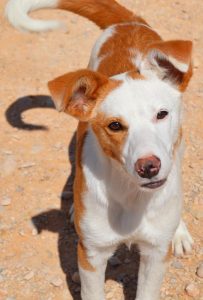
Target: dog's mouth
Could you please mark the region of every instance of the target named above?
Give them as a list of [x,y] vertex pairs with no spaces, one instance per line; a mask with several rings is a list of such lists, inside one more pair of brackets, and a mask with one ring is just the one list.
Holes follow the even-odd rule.
[[166,178],[158,181],[151,182],[144,184],[141,185],[142,187],[151,189],[155,189],[162,186],[166,181],[167,180]]

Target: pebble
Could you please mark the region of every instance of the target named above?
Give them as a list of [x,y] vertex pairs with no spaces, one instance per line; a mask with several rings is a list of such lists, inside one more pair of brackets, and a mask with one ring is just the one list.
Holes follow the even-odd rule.
[[38,235],[38,232],[36,228],[33,228],[32,231],[32,235],[34,236]]
[[10,198],[6,196],[5,196],[1,199],[0,204],[3,206],[7,206],[11,204],[11,198]]
[[23,229],[21,229],[20,231],[19,229],[19,233],[21,236],[25,236],[25,233]]
[[196,273],[198,277],[203,278],[203,262],[201,262],[197,268],[197,269]]
[[110,265],[114,267],[116,267],[120,265],[121,265],[121,263],[120,259],[114,256],[110,258],[109,261]]
[[34,277],[34,273],[35,272],[31,271],[27,273],[24,277],[25,280],[29,280],[33,278]]
[[72,276],[72,281],[76,283],[80,283],[80,277],[78,272],[75,272]]
[[32,167],[36,165],[36,163],[31,162],[27,162],[29,163],[26,163],[20,166],[19,169],[28,168]]
[[192,283],[188,283],[190,284],[186,285],[185,290],[188,296],[195,297],[199,296],[200,291],[199,290],[196,284]]
[[184,268],[181,262],[179,261],[173,261],[172,264],[173,267],[177,269],[183,269]]
[[53,278],[52,278],[50,282],[53,286],[58,287],[59,287],[63,284],[63,280],[59,277],[55,277]]

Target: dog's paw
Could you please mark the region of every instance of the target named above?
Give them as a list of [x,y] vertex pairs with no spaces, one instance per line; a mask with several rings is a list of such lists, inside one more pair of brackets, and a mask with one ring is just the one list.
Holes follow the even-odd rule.
[[69,215],[71,224],[72,223],[74,223],[74,204],[72,204],[69,210]]
[[194,243],[194,242],[184,222],[181,220],[177,229],[174,236],[172,243],[173,252],[175,256],[182,256],[185,254],[190,254],[192,251],[192,247]]

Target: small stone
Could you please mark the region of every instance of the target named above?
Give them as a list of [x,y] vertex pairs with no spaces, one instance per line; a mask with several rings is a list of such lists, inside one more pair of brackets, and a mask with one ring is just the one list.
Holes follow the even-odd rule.
[[55,278],[52,278],[50,282],[53,286],[58,287],[59,287],[63,284],[63,280],[62,279],[58,277],[53,277]]
[[116,267],[120,265],[121,265],[121,263],[120,259],[114,256],[110,258],[109,261],[110,265],[114,267]]
[[199,266],[198,265],[196,273],[198,277],[203,278],[203,262],[201,262]]
[[35,166],[36,164],[32,162],[27,162],[29,163],[26,163],[20,166],[19,169],[25,168],[29,168]]
[[36,228],[33,228],[32,231],[32,235],[34,236],[38,235],[38,232]]
[[75,272],[72,276],[72,281],[76,283],[80,283],[80,277],[78,272]]
[[2,198],[0,202],[1,205],[3,206],[7,206],[11,204],[11,198],[10,198],[6,196]]
[[27,273],[24,277],[25,280],[29,280],[33,278],[34,277],[34,273],[35,272],[31,271]]
[[195,297],[199,296],[200,291],[199,290],[196,284],[193,283],[189,283],[185,288],[185,290],[188,296]]
[[184,268],[181,262],[179,261],[173,261],[172,264],[173,267],[177,269],[183,269]]
[[23,229],[21,229],[20,231],[19,229],[19,233],[21,236],[25,236],[25,233]]

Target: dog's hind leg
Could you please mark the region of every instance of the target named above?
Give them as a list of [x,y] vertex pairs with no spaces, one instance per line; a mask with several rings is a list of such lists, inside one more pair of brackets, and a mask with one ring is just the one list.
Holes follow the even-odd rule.
[[172,242],[173,252],[175,256],[182,256],[185,254],[183,253],[187,254],[191,253],[193,244],[194,243],[192,238],[184,222],[185,221],[180,220],[180,222],[176,231]]

